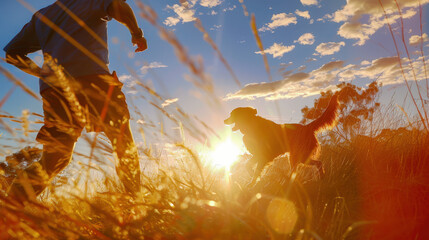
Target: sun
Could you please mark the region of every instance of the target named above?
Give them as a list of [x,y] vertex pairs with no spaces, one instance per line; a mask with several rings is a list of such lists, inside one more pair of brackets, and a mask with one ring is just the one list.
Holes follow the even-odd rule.
[[221,142],[214,147],[212,151],[209,152],[208,157],[210,162],[216,167],[221,168],[226,167],[224,168],[229,168],[238,158],[238,157],[241,153],[241,148],[230,139],[232,138],[227,138],[227,139]]

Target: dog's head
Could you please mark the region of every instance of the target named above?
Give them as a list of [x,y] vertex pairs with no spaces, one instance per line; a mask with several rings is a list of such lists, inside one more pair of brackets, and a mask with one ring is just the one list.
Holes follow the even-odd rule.
[[230,117],[224,120],[225,125],[230,125],[235,123],[235,125],[232,129],[232,131],[236,131],[241,129],[239,128],[247,121],[252,117],[256,116],[257,112],[257,110],[253,108],[249,107],[240,107],[235,109],[230,113]]

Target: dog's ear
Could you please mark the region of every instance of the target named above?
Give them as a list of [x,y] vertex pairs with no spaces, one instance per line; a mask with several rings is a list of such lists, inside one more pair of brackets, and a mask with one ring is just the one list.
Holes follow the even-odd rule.
[[256,115],[257,113],[257,109],[253,108],[249,108],[253,111],[251,111],[253,115]]

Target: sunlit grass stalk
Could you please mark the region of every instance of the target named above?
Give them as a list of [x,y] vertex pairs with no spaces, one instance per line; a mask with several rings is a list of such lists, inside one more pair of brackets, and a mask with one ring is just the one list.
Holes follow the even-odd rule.
[[[405,38],[404,27],[404,23],[401,9],[397,0],[395,0],[398,12],[400,16],[401,24],[401,30],[402,42],[406,51],[407,57],[411,68],[418,93],[422,106],[422,110],[425,115],[424,119],[421,120],[425,122],[425,123],[429,124],[429,121],[427,113],[425,106],[425,103],[423,99],[418,81],[413,64],[413,62],[410,56]],[[423,58],[423,64],[424,68],[426,68],[425,63]],[[420,41],[423,41],[422,35]],[[422,23],[420,18],[420,20],[420,26]],[[422,53],[421,51],[422,55],[424,55],[423,51]],[[426,69],[425,72],[426,74]]]
[[427,68],[424,54],[423,47],[423,27],[422,14],[423,16],[422,10],[423,12],[422,8],[421,1],[419,0],[419,18],[420,36],[420,51],[424,68],[425,77],[426,81],[426,97],[429,98],[429,82]]
[[[387,24],[397,53],[398,62],[401,69],[401,72],[408,90],[410,94],[412,101],[416,109],[424,127],[427,132],[429,132],[429,129],[427,125],[428,123],[425,118],[424,118],[418,105],[414,98],[411,88],[405,75],[405,74],[401,59],[400,54],[396,40],[390,23],[388,18],[387,13],[381,1],[382,0],[378,0],[379,3],[383,11],[385,18]],[[424,104],[423,101],[422,104]],[[424,108],[423,111],[425,111]],[[418,89],[418,84],[417,87]]]

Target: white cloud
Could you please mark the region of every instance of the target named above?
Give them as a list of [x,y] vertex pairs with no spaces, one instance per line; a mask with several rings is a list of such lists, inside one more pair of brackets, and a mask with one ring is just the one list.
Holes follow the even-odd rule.
[[121,75],[118,77],[119,81],[123,83],[126,82],[126,81],[131,79],[133,77],[130,75],[122,74],[124,75]]
[[286,63],[280,63],[281,69],[281,71],[283,71],[287,68],[293,65],[293,62],[290,62]]
[[233,7],[226,8],[222,10],[223,12],[232,11],[236,8],[236,5],[231,6]]
[[344,42],[326,42],[328,43],[323,43],[319,44],[316,48],[316,52],[322,56],[329,55],[331,55],[339,51],[342,46],[346,46]]
[[211,8],[219,5],[223,2],[220,0],[201,0],[200,5],[204,7],[208,7]]
[[[356,79],[363,79],[376,80],[385,86],[395,84],[400,84],[404,83],[404,76],[409,81],[421,81],[426,79],[425,70],[422,56],[412,59],[413,67],[409,64],[408,59],[402,58],[402,70],[400,66],[398,58],[396,57],[382,57],[371,61],[363,60],[360,66],[355,65],[351,65],[344,67],[339,75],[340,81],[350,81]],[[428,62],[426,63],[426,70],[429,66]],[[429,56],[425,56],[426,59]]]
[[301,11],[297,9],[295,12],[295,14],[306,19],[310,19],[310,15],[308,11]]
[[[379,1],[369,0],[348,0],[346,5],[341,9],[337,11],[333,14],[333,21],[338,22],[346,21],[350,19],[354,19],[356,20],[360,18],[364,15],[369,15],[373,17],[379,17],[384,16],[384,13]],[[397,2],[403,11],[406,8],[414,7],[418,7],[420,1],[422,5],[429,2],[429,0],[397,0]],[[395,1],[382,1],[383,7],[389,15],[398,11]]]
[[267,97],[271,95],[275,94],[281,91],[286,84],[291,83],[302,81],[309,78],[309,74],[300,72],[302,73],[297,73],[287,77],[285,79],[268,83],[264,82],[260,83],[253,83],[245,85],[244,87],[235,93],[226,95],[226,100],[233,99],[252,99],[262,97]]
[[[378,30],[387,24],[383,9],[384,8],[387,14],[390,24],[396,22],[401,16],[398,12],[396,1],[382,1],[383,7],[382,9],[379,1],[373,0],[348,0],[346,5],[342,9],[338,10],[332,14],[328,14],[322,17],[338,23],[345,22],[339,29],[337,34],[347,39],[355,39],[359,40],[354,45],[362,45]],[[413,17],[418,12],[414,9],[419,6],[419,1],[422,5],[428,3],[429,3],[429,0],[397,0],[398,5],[401,7],[402,17],[405,19]],[[368,16],[364,18],[363,16]]]
[[[345,22],[339,29],[337,33],[341,36],[347,39],[359,39],[355,44],[360,46],[364,44],[376,31],[383,27],[387,23],[384,16],[375,17],[370,17],[368,23],[362,23],[355,21]],[[401,15],[404,19],[409,18],[415,15],[417,11],[410,9]],[[400,15],[396,14],[390,16],[389,18],[390,24],[400,18]]]
[[316,0],[300,0],[302,4],[302,5],[306,6],[307,5],[317,5],[318,3],[318,1]]
[[284,86],[284,82],[280,81],[274,81],[276,82],[265,83],[267,82],[257,83],[253,83],[245,85],[243,88],[238,91],[234,93],[227,94],[227,95],[224,100],[237,99],[251,99],[269,96],[276,92]]
[[208,14],[213,16],[218,14],[219,13],[214,10],[213,10]]
[[159,62],[156,62],[156,61],[145,65],[140,68],[141,73],[143,74],[147,73],[148,69],[163,68],[168,67],[168,66],[163,64]]
[[180,23],[180,19],[179,18],[171,17],[171,16],[166,19],[166,21],[165,19],[163,23],[168,26],[175,26],[179,21]]
[[[137,84],[137,80],[132,77],[131,75],[123,74],[119,76],[118,77],[119,81],[125,85],[128,88],[132,88]],[[134,91],[136,90],[130,90],[128,89],[127,92],[128,93],[135,94]]]
[[167,8],[172,9],[177,15],[177,17],[168,17],[163,23],[168,26],[172,26],[176,25],[180,20],[182,23],[194,21],[196,19],[194,16],[195,12],[196,11],[192,9],[184,6],[182,5],[175,4],[172,6],[167,5]]
[[272,31],[277,28],[283,26],[287,26],[291,24],[295,24],[297,23],[297,19],[295,15],[291,13],[288,14],[284,13],[280,13],[278,14],[274,14],[271,19],[273,21],[271,22],[266,24],[258,30],[263,32],[266,31]]
[[[357,78],[362,79],[367,78],[371,80],[377,79],[378,82],[382,82],[384,86],[385,85],[399,83],[403,82],[402,72],[399,66],[399,62],[397,57],[383,57],[370,61],[372,62],[366,60],[362,61],[361,66],[351,66],[343,71],[339,75],[341,81],[349,81],[353,80]],[[406,64],[404,67],[404,72],[408,72]]]
[[429,41],[428,35],[426,33],[422,33],[424,34],[420,36],[421,35],[414,35],[409,38],[409,45],[414,46],[419,45],[423,42],[425,42]]
[[180,4],[185,7],[188,8],[192,8],[194,5],[195,7],[195,5],[198,0],[179,0]]
[[[288,46],[284,46],[282,43],[278,44],[279,43],[275,43],[271,46],[263,51],[267,54],[271,54],[275,58],[279,57],[280,58],[286,53],[292,51],[295,47],[295,45]],[[254,53],[261,54],[262,54],[261,50],[257,52]]]
[[300,65],[302,66],[298,67],[297,71],[301,72],[307,69],[307,66],[305,65]]
[[344,61],[331,61],[321,66],[320,68],[313,71],[313,75],[315,73],[320,73],[327,72],[342,68],[344,64]]
[[302,45],[310,45],[314,44],[315,40],[314,35],[311,33],[306,33],[302,35],[298,38],[298,40],[293,41],[296,42],[297,42]]
[[222,26],[223,25],[215,25],[217,24],[213,25],[214,26],[209,29],[212,30],[212,31],[220,29]]
[[172,104],[173,103],[177,102],[179,99],[177,98],[173,98],[175,99],[167,99],[161,104],[162,108],[163,108]]

